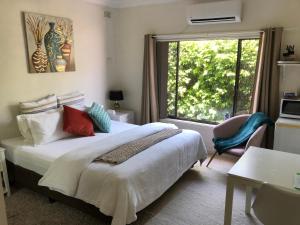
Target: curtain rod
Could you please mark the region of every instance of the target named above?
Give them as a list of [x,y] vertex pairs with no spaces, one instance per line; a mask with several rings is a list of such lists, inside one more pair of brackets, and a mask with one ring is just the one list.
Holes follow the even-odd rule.
[[[207,39],[212,39],[220,37],[225,38],[238,38],[236,37],[243,38],[256,38],[260,37],[260,36],[263,31],[261,30],[256,30],[252,31],[248,31],[224,32],[211,32],[188,34],[182,34],[184,33],[176,34],[163,34],[153,35],[153,37],[157,39],[159,41],[163,41],[182,40],[186,40]],[[284,28],[283,31],[300,31],[300,27],[290,27],[288,28]]]
[[234,38],[238,37],[243,38],[243,37],[248,38],[255,38],[259,37],[262,31],[244,31],[240,32],[219,32],[205,33],[185,34],[168,34],[158,35],[154,35],[152,36],[158,40],[164,41],[177,40],[184,40],[203,39],[211,39],[220,37],[225,38]]

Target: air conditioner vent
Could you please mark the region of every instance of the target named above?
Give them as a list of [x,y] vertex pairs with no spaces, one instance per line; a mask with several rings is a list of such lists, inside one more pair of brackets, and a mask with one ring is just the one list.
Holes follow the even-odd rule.
[[198,19],[191,19],[191,22],[194,23],[203,23],[212,22],[210,23],[217,22],[215,23],[222,21],[235,21],[236,19],[236,17],[221,17],[219,18],[214,18]]
[[207,24],[230,23],[234,23],[241,22],[241,8],[242,4],[240,0],[230,0],[228,1],[223,1],[208,3],[204,3],[193,5],[188,6],[187,11],[187,20],[190,25],[203,25]]

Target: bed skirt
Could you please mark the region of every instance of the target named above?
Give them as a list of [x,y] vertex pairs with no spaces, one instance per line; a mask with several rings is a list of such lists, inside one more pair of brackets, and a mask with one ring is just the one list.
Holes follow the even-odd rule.
[[[38,185],[38,181],[40,180],[42,176],[32,171],[19,166],[12,163],[6,160],[7,168],[8,172],[9,180],[11,184],[17,187],[24,187],[29,189],[33,191],[48,197],[50,202],[55,201],[59,202],[81,211],[97,218],[104,222],[111,224],[112,218],[101,213],[98,208],[94,206],[79,199],[67,196],[55,191],[49,190],[48,188]],[[194,164],[193,166],[190,168],[193,168]]]
[[17,187],[25,187],[47,197],[52,201],[57,201],[86,213],[97,218],[101,219],[101,221],[109,222],[110,223],[112,218],[101,213],[98,208],[81,200],[71,197],[67,196],[55,191],[52,191],[45,187],[39,186],[38,182],[42,176],[34,172],[19,166],[15,165],[8,161],[6,161],[8,170],[9,180],[11,184]]

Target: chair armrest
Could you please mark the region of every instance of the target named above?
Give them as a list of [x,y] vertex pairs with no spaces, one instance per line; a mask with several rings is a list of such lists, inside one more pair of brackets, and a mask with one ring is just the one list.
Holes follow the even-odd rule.
[[246,145],[246,150],[251,146],[257,147],[261,147],[261,146],[264,136],[267,126],[265,123],[264,125],[260,126],[251,136],[248,141]]
[[226,120],[220,124],[215,126],[213,130],[214,137],[221,138],[225,138],[230,137],[235,134],[238,130],[243,124],[250,116],[249,114],[244,114],[246,115],[241,115],[233,117],[227,120]]

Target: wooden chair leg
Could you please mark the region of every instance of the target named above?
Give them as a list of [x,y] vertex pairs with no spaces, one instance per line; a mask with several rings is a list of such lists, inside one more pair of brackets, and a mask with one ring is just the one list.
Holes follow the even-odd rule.
[[211,157],[209,161],[206,166],[207,167],[208,167],[212,160],[213,160],[217,153],[217,150]]

